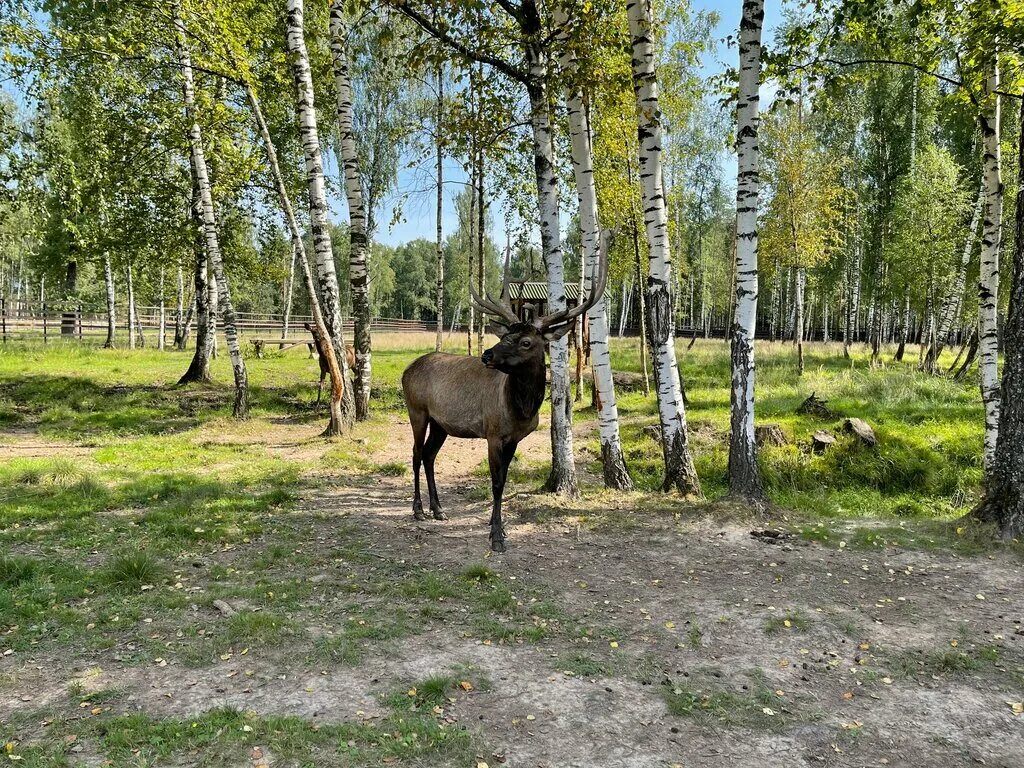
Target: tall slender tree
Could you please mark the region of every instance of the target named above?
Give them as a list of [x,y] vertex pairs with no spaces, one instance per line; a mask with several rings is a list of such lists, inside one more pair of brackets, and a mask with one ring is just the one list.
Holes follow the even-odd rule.
[[640,173],[644,206],[644,215],[649,251],[649,267],[647,283],[647,331],[652,356],[661,425],[665,470],[664,489],[676,488],[684,494],[701,495],[700,485],[688,445],[686,417],[675,351],[671,290],[673,283],[666,203],[661,159],[662,135],[655,61],[654,33],[650,0],[627,0],[627,11],[632,45],[633,77],[637,108]]
[[[553,10],[554,22],[561,30],[562,51],[559,65],[565,78],[572,162],[579,204],[579,217],[582,247],[586,274],[595,275],[599,259],[600,241],[596,188],[594,179],[590,121],[585,107],[575,51],[567,38],[569,19],[565,6],[560,2]],[[587,313],[590,329],[590,350],[598,415],[598,426],[601,449],[604,482],[607,487],[622,490],[631,490],[632,482],[626,467],[619,430],[618,412],[610,359],[607,298],[603,296]]]
[[189,139],[191,150],[191,164],[199,194],[206,249],[217,285],[219,305],[234,376],[235,394],[233,413],[236,418],[246,418],[248,414],[248,386],[247,373],[239,342],[235,313],[220,248],[218,226],[203,145],[202,132],[196,115],[194,86],[191,59],[188,51],[185,25],[181,16],[180,3],[175,4],[175,16],[179,62],[182,73],[185,112],[189,128]]
[[[342,375],[346,372],[339,289],[335,266],[328,213],[312,77],[305,40],[303,0],[288,0],[287,25],[287,46],[292,59],[292,69],[297,92],[297,110],[306,171],[310,220],[317,277],[317,293],[323,303],[324,320],[331,339]],[[355,403],[351,387],[344,386],[340,418],[342,429],[350,424],[355,415]]]
[[754,426],[755,404],[755,367],[754,346],[759,288],[758,278],[757,217],[760,185],[759,168],[758,124],[761,59],[761,36],[764,13],[763,0],[744,0],[739,36],[739,87],[736,111],[736,145],[738,164],[736,210],[735,285],[735,311],[731,332],[731,363],[732,373],[729,472],[730,492],[735,495],[758,500],[763,499],[764,491],[758,467]]
[[1015,208],[1015,231],[1012,273],[1007,320],[1004,329],[1005,358],[1002,377],[1000,417],[996,447],[991,463],[986,466],[984,499],[974,513],[976,517],[996,524],[1004,538],[1024,537],[1024,99],[1020,99],[1020,137],[1018,143],[1018,185]]
[[330,21],[331,54],[334,73],[340,154],[349,211],[349,277],[351,288],[353,314],[355,358],[355,418],[360,421],[369,418],[369,406],[371,383],[371,348],[368,270],[369,241],[367,223],[367,212],[364,202],[362,177],[353,126],[352,86],[349,70],[349,57],[347,47],[348,26],[346,22],[343,0],[331,0]]
[[1000,119],[1000,73],[998,60],[993,53],[992,69],[987,81],[983,107],[979,113],[982,142],[985,197],[979,283],[979,364],[981,375],[981,390],[985,411],[984,463],[987,471],[994,465],[999,426],[1000,392],[998,374],[999,337],[998,320],[999,254],[1001,240],[1003,184],[1001,178]]

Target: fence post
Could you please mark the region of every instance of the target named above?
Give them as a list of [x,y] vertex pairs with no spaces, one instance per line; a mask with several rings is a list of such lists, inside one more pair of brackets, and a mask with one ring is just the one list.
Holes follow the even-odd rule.
[[80,342],[83,338],[82,317],[82,306],[79,302],[77,309],[77,316],[78,336]]
[[44,344],[48,343],[48,334],[47,311],[47,305],[43,301],[42,306],[43,336]]

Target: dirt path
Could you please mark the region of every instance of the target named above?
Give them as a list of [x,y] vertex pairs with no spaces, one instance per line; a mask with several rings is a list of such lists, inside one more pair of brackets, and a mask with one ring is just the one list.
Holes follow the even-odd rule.
[[[1019,562],[1001,557],[964,558],[945,551],[826,547],[791,536],[753,536],[749,527],[677,519],[670,514],[610,515],[597,531],[570,519],[528,523],[539,501],[524,487],[510,489],[509,552],[492,557],[487,548],[487,481],[476,472],[486,454],[482,441],[449,440],[438,458],[438,484],[450,522],[411,520],[411,478],[378,476],[345,488],[328,477],[304,494],[284,522],[303,531],[312,566],[294,572],[315,585],[299,616],[314,639],[355,617],[389,613],[394,607],[379,585],[337,615],[332,607],[361,575],[351,556],[355,536],[362,556],[415,595],[409,576],[454,587],[455,594],[438,602],[444,618],[374,647],[350,665],[310,661],[287,648],[230,658],[202,668],[119,665],[110,654],[83,654],[45,665],[34,659],[18,662],[16,686],[0,690],[0,708],[40,707],[75,679],[124,691],[123,709],[158,716],[192,716],[219,706],[301,716],[317,723],[381,719],[381,693],[436,675],[475,676],[476,686],[452,693],[440,716],[452,727],[466,727],[484,747],[478,761],[515,767],[652,766],[912,766],[919,768],[986,765],[1017,768],[1024,763],[1024,720],[1009,705],[1024,699],[1024,573]],[[490,610],[497,622],[517,614],[520,628],[497,642],[480,628],[488,612],[459,593],[473,591],[459,575],[472,563],[482,563],[511,598]],[[375,462],[407,462],[407,426],[397,416],[388,422]],[[281,425],[268,442],[280,455],[311,450],[298,429]],[[548,436],[543,427],[523,444],[524,457],[543,456]],[[234,564],[273,544],[259,540],[227,562]]]

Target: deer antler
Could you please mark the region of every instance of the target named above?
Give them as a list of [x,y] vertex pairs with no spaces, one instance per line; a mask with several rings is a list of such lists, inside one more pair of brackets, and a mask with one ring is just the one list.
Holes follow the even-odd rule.
[[510,255],[510,251],[506,249],[505,269],[500,299],[496,301],[489,296],[485,299],[479,296],[474,289],[471,280],[469,288],[472,300],[475,306],[482,311],[500,318],[507,323],[514,324],[521,322],[519,318],[509,305]]
[[580,303],[575,307],[569,308],[541,317],[534,321],[535,326],[540,330],[544,331],[568,324],[580,315],[588,311],[603,297],[606,288],[609,258],[609,254],[614,238],[612,230],[605,229],[601,233],[600,238],[598,263],[595,270],[596,274],[591,274],[590,290],[585,301],[581,298]]

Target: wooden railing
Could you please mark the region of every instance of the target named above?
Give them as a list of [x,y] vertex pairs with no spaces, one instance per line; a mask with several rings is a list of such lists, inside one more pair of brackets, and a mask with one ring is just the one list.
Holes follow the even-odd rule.
[[[45,343],[55,339],[74,340],[93,340],[106,338],[108,326],[106,308],[65,302],[57,303],[20,301],[0,296],[0,336],[5,343],[10,339],[40,339]],[[236,325],[241,335],[280,336],[284,329],[284,316],[279,313],[238,312]],[[414,332],[435,333],[437,322],[394,318],[373,318],[371,322],[371,330],[379,332]],[[158,332],[160,327],[160,306],[138,306],[138,326],[145,335]],[[303,324],[312,321],[311,316],[294,314],[289,317],[288,334],[304,333]],[[127,333],[127,307],[119,304],[115,312],[118,335]],[[164,308],[164,331],[172,337],[175,324],[174,308]],[[352,331],[352,322],[349,318],[342,321],[344,332],[349,335]]]

